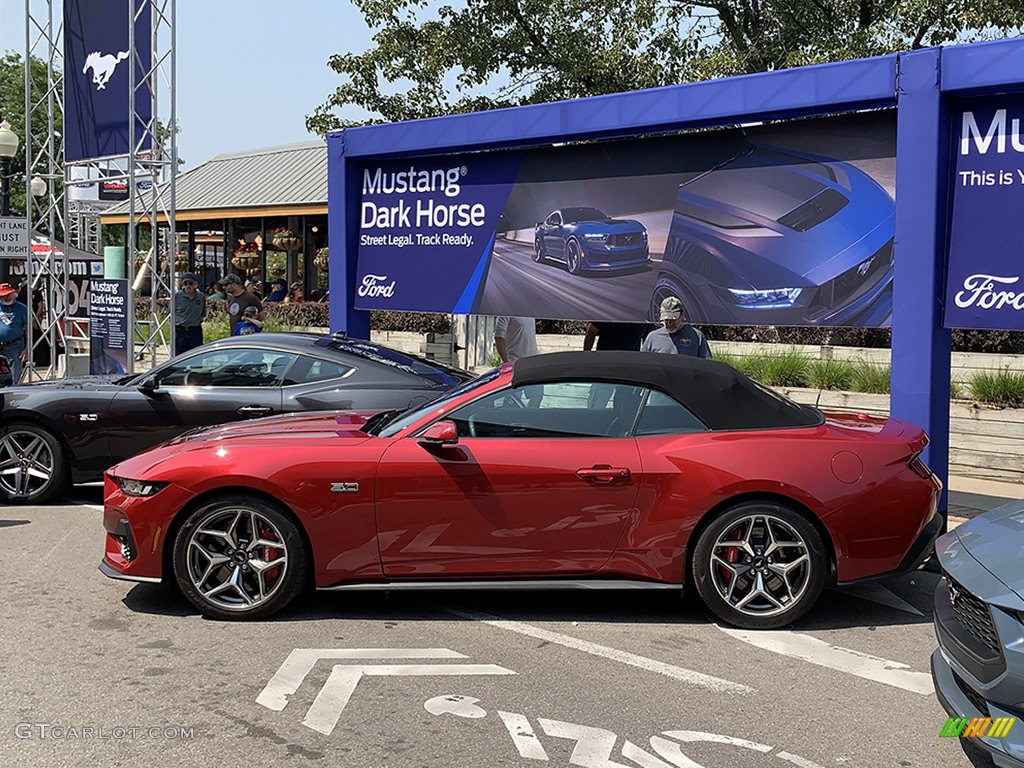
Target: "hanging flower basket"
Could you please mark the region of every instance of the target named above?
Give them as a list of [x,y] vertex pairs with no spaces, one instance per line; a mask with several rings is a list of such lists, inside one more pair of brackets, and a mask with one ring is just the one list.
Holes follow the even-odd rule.
[[317,269],[326,272],[329,268],[329,262],[328,247],[324,247],[317,250],[313,262]]
[[258,269],[260,262],[260,257],[259,246],[255,243],[246,243],[235,250],[231,263],[240,269],[247,271]]
[[302,239],[289,229],[283,228],[278,228],[273,231],[271,238],[274,247],[287,252],[299,250],[302,246]]

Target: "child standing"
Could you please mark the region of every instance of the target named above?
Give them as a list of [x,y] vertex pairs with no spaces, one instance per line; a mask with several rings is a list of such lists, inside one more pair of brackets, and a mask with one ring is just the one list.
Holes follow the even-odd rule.
[[262,321],[258,319],[258,309],[254,306],[249,306],[243,311],[241,320],[237,323],[232,335],[249,335],[262,332]]

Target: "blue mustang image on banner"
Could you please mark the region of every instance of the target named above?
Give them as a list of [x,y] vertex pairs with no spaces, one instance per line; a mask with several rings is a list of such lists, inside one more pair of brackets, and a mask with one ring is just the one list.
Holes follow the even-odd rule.
[[597,272],[608,272],[650,267],[647,230],[639,221],[614,219],[595,208],[576,207],[556,210],[536,226],[534,250],[534,259],[539,263],[551,259],[561,262],[571,274],[582,274]]
[[560,146],[420,158],[416,163],[394,161],[364,169],[356,306],[361,309],[392,309],[615,321],[655,320],[662,299],[678,295],[694,322],[718,324],[881,327],[890,323],[892,304],[895,172],[895,112],[876,111],[761,126]]
[[[128,155],[132,140],[140,144],[139,149],[149,149],[149,141],[140,142],[145,124],[151,119],[151,96],[148,88],[141,85],[151,63],[151,3],[146,0],[64,0],[64,153],[67,162]],[[138,59],[136,63],[135,128],[133,132],[129,98],[130,76],[129,25],[133,12],[137,13],[135,42]]]

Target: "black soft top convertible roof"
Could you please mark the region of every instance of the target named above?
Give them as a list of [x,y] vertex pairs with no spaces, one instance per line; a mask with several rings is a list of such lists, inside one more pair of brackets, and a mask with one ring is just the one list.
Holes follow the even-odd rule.
[[625,351],[580,352],[545,353],[515,361],[512,382],[514,387],[538,383],[570,381],[620,382],[659,390],[683,404],[712,430],[728,430],[811,426],[823,423],[823,416],[817,409],[796,404],[756,384],[743,374],[725,363],[682,355]]

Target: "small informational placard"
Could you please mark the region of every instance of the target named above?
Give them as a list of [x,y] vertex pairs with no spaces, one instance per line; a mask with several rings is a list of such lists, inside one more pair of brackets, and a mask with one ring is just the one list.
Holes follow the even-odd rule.
[[29,223],[27,217],[0,217],[0,258],[7,259],[26,259],[29,247]]
[[92,281],[90,293],[90,373],[96,375],[122,374],[127,371],[129,350],[128,283],[127,279],[102,279]]

